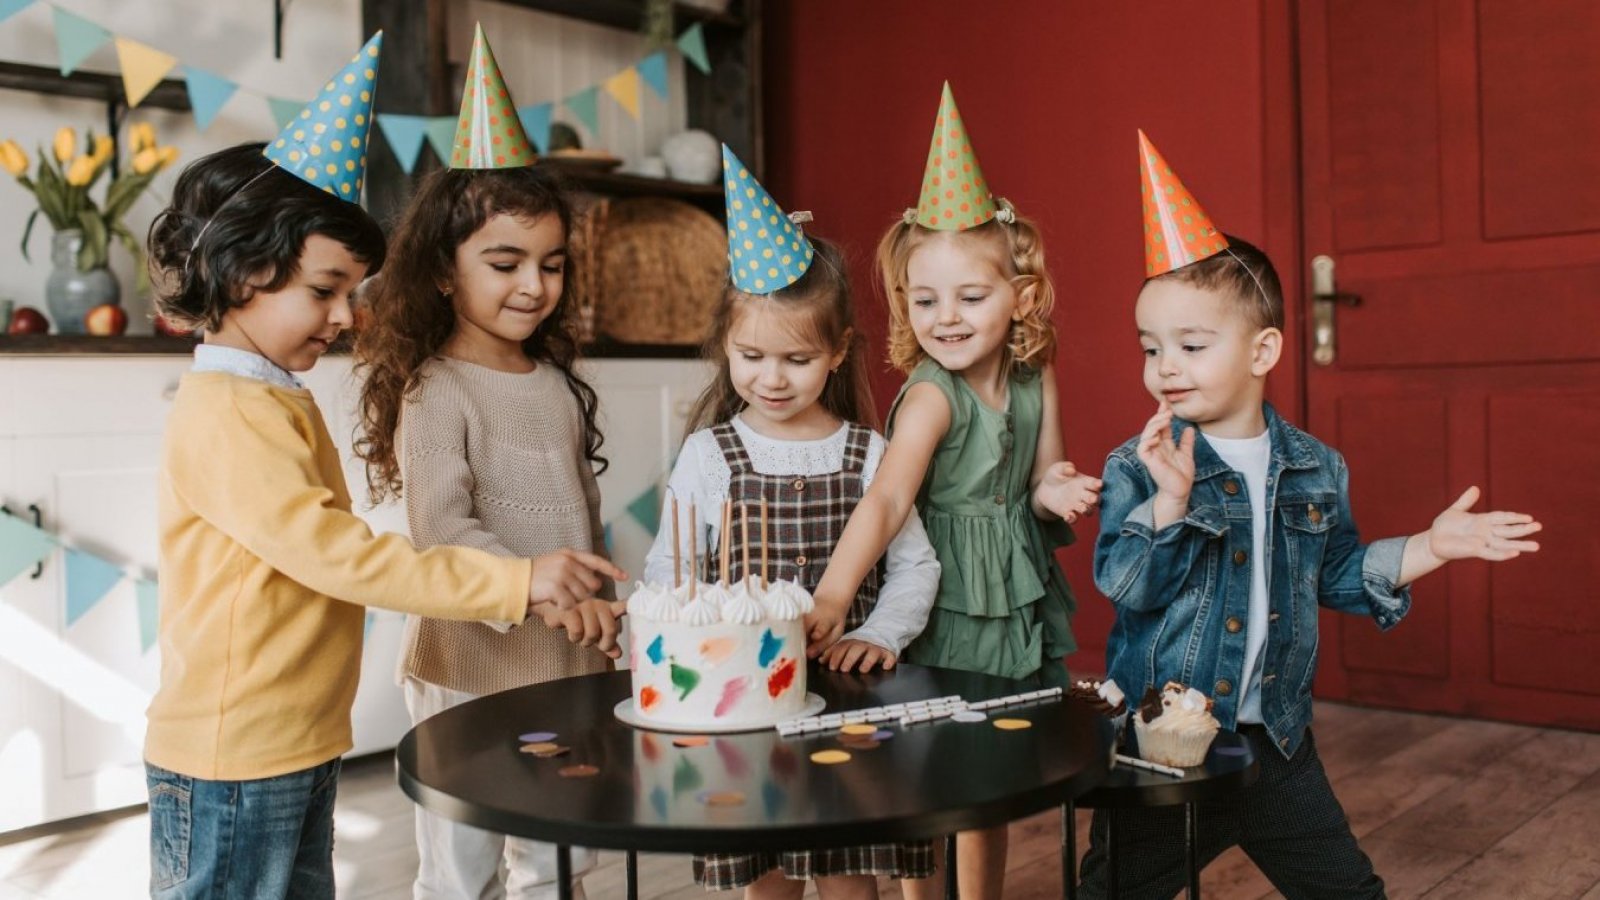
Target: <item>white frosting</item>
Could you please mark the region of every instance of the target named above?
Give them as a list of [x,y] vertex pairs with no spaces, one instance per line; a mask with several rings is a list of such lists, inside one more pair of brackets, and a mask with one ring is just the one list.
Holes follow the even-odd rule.
[[630,617],[661,622],[670,622],[677,620],[679,604],[673,596],[673,591],[663,585],[649,584],[637,581],[635,590],[630,596],[627,603],[627,612]]
[[722,597],[726,595],[726,590],[717,586],[706,585],[697,587],[696,595],[678,610],[678,619],[686,625],[696,627],[702,627],[714,624],[721,619]]
[[753,580],[743,580],[732,586],[722,606],[722,619],[727,622],[745,625],[754,625],[762,621],[767,617],[767,613],[758,595],[761,590],[757,582]]
[[1125,695],[1115,681],[1108,679],[1100,684],[1097,692],[1100,697],[1113,707],[1117,707],[1125,702]]
[[771,581],[763,599],[768,615],[775,620],[791,621],[802,617],[814,609],[814,601],[811,594],[795,582],[785,580]]

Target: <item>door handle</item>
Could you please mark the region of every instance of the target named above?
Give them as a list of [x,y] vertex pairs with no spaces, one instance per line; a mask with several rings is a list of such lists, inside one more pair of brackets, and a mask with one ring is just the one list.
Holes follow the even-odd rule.
[[1336,358],[1335,306],[1341,303],[1351,307],[1360,306],[1361,295],[1337,292],[1335,278],[1335,261],[1328,255],[1318,255],[1311,262],[1312,275],[1313,363],[1323,366],[1331,365]]

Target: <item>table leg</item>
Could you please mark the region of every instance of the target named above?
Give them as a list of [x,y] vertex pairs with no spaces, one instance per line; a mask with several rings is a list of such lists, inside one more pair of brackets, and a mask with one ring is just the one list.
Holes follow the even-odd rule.
[[626,853],[626,894],[627,900],[638,900],[637,881],[637,853],[629,849]]
[[1077,850],[1075,827],[1075,803],[1069,800],[1062,808],[1062,866],[1063,896],[1064,900],[1077,900],[1076,870]]
[[1106,880],[1108,900],[1113,900],[1120,895],[1116,849],[1116,843],[1114,837],[1117,817],[1115,808],[1107,808],[1106,813]]
[[1198,900],[1200,893],[1200,882],[1197,861],[1197,844],[1198,838],[1197,803],[1185,803],[1185,855],[1188,878],[1188,900]]
[[945,838],[945,900],[959,900],[958,871],[956,854],[957,837],[954,833]]
[[571,848],[567,845],[557,845],[557,888],[559,900],[572,900],[572,875]]

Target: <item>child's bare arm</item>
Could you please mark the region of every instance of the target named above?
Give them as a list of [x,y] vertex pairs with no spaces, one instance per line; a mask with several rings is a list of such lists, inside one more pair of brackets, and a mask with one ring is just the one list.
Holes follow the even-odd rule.
[[1041,372],[1043,405],[1041,426],[1030,480],[1033,513],[1039,518],[1047,521],[1059,518],[1071,525],[1082,515],[1092,514],[1098,504],[1102,483],[1100,479],[1078,471],[1075,465],[1066,460],[1060,422],[1058,393],[1051,365]]
[[1407,585],[1452,560],[1474,558],[1496,561],[1513,559],[1525,552],[1538,552],[1539,544],[1526,538],[1542,530],[1542,525],[1527,514],[1504,512],[1471,513],[1470,508],[1480,500],[1480,490],[1474,485],[1434,520],[1430,529],[1412,536],[1407,541],[1401,564],[1400,585]]
[[894,436],[890,441],[868,491],[854,510],[815,593],[816,608],[808,618],[809,653],[813,658],[841,635],[844,615],[862,580],[880,558],[912,510],[934,453],[951,426],[951,409],[939,387],[925,382],[911,386],[896,413]]

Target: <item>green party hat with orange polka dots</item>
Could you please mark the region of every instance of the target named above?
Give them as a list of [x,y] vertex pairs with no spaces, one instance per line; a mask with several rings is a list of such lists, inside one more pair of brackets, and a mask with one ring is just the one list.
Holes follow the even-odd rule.
[[264,155],[278,166],[307,182],[351,203],[359,203],[365,173],[367,145],[382,37],[381,30],[326,84],[321,92],[264,150]]
[[1139,131],[1141,181],[1146,277],[1151,278],[1204,259],[1226,250],[1229,243],[1141,129]]
[[964,230],[987,223],[996,217],[997,206],[974,153],[967,127],[958,110],[947,81],[944,85],[915,219],[916,223],[928,229],[946,231]]
[[449,166],[453,169],[478,169],[515,168],[529,165],[536,161],[536,152],[525,132],[480,23],[476,29]]
[[[798,226],[778,205],[724,143],[722,150],[730,276],[736,288],[750,294],[766,295],[790,286],[800,279],[811,265],[814,253],[812,245]],[[806,214],[796,214],[795,218],[803,221]]]

